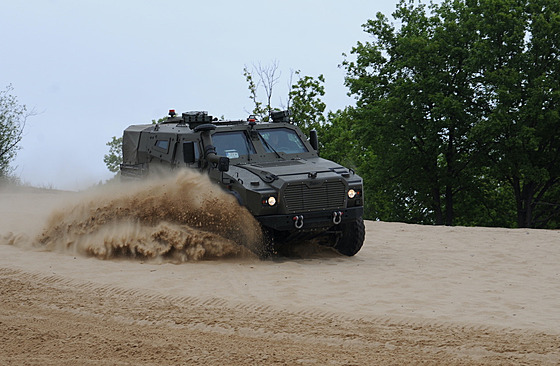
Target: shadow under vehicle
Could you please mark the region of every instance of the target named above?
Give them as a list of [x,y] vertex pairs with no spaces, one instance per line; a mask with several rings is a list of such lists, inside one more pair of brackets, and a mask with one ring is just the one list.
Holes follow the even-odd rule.
[[123,133],[123,162],[121,169],[121,178],[139,178],[149,175],[151,171],[185,167],[198,170],[206,174],[227,192],[235,196],[240,204],[246,207],[260,223],[267,238],[263,255],[274,253],[293,242],[313,239],[320,244],[332,247],[342,255],[353,256],[361,249],[365,235],[363,217],[363,181],[355,172],[336,163],[319,157],[317,133],[312,130],[309,141],[296,125],[291,123],[288,110],[271,113],[271,122],[259,122],[253,115],[245,120],[224,121],[213,118],[205,112],[196,111],[183,113],[179,116],[172,109],[165,121],[158,124],[129,126]]

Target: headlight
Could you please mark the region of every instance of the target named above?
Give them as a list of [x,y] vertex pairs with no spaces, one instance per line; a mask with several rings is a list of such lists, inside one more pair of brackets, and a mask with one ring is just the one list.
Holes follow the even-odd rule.
[[263,205],[263,206],[267,206],[271,207],[275,205],[276,205],[276,197],[274,196],[270,196],[266,197],[267,196],[263,197],[261,201]]
[[347,194],[349,195],[347,196],[351,199],[353,199],[356,195],[357,194],[355,190],[354,189],[350,189]]
[[276,203],[276,198],[274,196],[270,196],[267,200],[266,202],[267,202],[269,206],[274,206]]

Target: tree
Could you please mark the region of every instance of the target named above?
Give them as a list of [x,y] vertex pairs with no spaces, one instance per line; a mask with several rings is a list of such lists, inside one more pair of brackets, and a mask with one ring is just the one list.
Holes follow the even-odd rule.
[[299,70],[294,73],[298,78],[296,82],[292,84],[289,93],[289,101],[288,108],[290,109],[293,120],[303,131],[308,136],[311,129],[317,129],[326,122],[324,112],[326,108],[326,104],[320,99],[325,95],[324,86],[325,79],[321,73],[316,79],[310,76],[300,76]]
[[[271,104],[274,87],[278,82],[280,76],[278,73],[278,61],[274,61],[269,65],[264,66],[260,63],[250,69],[246,65],[243,70],[247,82],[250,93],[249,98],[253,101],[254,105],[253,111],[251,113],[259,117],[259,120],[263,121],[267,121],[273,109]],[[261,86],[264,90],[265,94],[265,101],[263,102],[259,100],[258,91]]]
[[14,159],[19,148],[18,144],[21,142],[27,118],[30,116],[25,105],[20,105],[16,97],[11,94],[13,87],[9,84],[4,91],[0,91],[0,178],[6,177],[10,172],[10,162]]
[[120,170],[120,165],[123,161],[122,150],[122,146],[123,138],[121,137],[117,138],[116,136],[113,136],[111,141],[107,142],[106,145],[109,146],[109,153],[104,156],[103,160],[107,167],[111,172],[116,173]]
[[357,129],[365,146],[375,153],[376,171],[369,184],[391,194],[395,200],[391,218],[403,221],[452,225],[456,217],[454,208],[457,195],[478,185],[472,169],[476,151],[469,135],[479,116],[479,106],[481,101],[470,86],[477,71],[470,66],[470,51],[476,39],[471,36],[470,23],[461,21],[463,6],[459,1],[439,8],[433,4],[431,16],[425,6],[401,1],[393,16],[403,24],[397,31],[383,14],[378,13],[377,18],[366,23],[363,28],[377,39],[375,43],[360,43],[351,50],[357,57],[356,61],[344,61],[348,73],[346,84],[357,98]]
[[[301,76],[300,70],[295,71],[291,71],[289,79],[289,90],[287,96],[287,105],[282,107],[290,110],[292,119],[296,125],[300,127],[304,133],[308,135],[310,130],[314,128],[316,129],[326,121],[324,114],[327,105],[321,99],[325,94],[324,85],[325,79],[321,73],[316,79],[310,76]],[[258,116],[261,121],[268,121],[271,112],[275,110],[281,110],[272,106],[272,97],[274,89],[280,79],[281,74],[278,70],[278,64],[275,60],[271,65],[264,66],[259,63],[258,66],[253,65],[252,70],[245,66],[243,72],[248,84],[248,88],[250,93],[249,97],[255,106],[250,113]],[[265,102],[259,98],[259,90],[261,86],[265,93]],[[293,81],[295,75],[297,80]]]
[[[404,0],[399,3],[393,17],[402,25],[397,30],[382,13],[365,24],[363,29],[374,37],[374,42],[359,43],[351,50],[356,60],[346,60],[343,64],[347,71],[346,84],[357,100],[354,116],[357,135],[374,157],[370,163],[376,168],[366,180],[371,190],[382,191],[393,197],[393,214],[383,213],[392,219],[437,224],[516,225],[522,227],[543,227],[559,220],[559,165],[554,163],[560,155],[559,90],[559,3],[553,0],[445,0],[439,5],[427,6]],[[505,218],[512,210],[514,204],[518,219]]]
[[554,0],[494,1],[469,2],[472,14],[477,20],[481,37],[478,53],[487,97],[492,106],[478,127],[478,136],[486,152],[493,176],[510,185],[515,201],[517,227],[558,227],[560,212],[560,167],[558,161],[560,151],[560,3]]

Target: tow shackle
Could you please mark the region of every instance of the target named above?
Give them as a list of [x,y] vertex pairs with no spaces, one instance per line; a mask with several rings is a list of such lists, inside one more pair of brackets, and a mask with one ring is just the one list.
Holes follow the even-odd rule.
[[334,213],[333,211],[333,216],[332,220],[333,224],[337,225],[341,223],[342,219],[342,214],[344,214],[340,211],[335,211]]
[[300,216],[295,216],[293,217],[294,223],[295,228],[300,229],[302,228],[304,223],[304,219],[303,215],[298,215]]

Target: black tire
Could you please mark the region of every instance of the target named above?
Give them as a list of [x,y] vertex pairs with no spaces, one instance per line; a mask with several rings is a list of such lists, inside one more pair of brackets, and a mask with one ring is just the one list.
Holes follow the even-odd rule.
[[363,218],[359,217],[356,221],[339,225],[341,226],[342,235],[339,239],[334,247],[335,250],[344,255],[349,256],[354,256],[362,248],[365,237],[365,228]]

